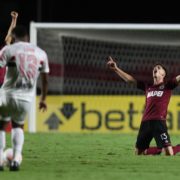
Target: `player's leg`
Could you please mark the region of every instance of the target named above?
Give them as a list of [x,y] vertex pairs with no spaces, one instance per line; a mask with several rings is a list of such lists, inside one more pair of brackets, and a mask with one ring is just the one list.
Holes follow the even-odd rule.
[[142,122],[140,127],[139,132],[137,137],[136,146],[135,154],[138,155],[145,155],[146,153],[146,149],[148,148],[151,141],[153,137],[150,131],[149,130],[149,123],[148,121],[146,122]]
[[175,155],[180,152],[180,144],[175,145],[177,146],[172,146],[174,154]]
[[5,130],[7,125],[9,121],[7,121],[11,119],[7,118],[6,119],[1,117],[0,122],[0,171],[4,170],[3,169],[3,153],[6,146],[6,134]]
[[[146,154],[149,155],[157,155],[162,153],[160,152],[165,152],[165,149],[163,148],[158,148],[157,146],[153,146],[151,147],[150,147],[146,150]],[[173,151],[174,155],[175,155],[180,152],[180,144],[175,145],[177,146],[172,146]]]
[[6,145],[5,132],[4,125],[4,121],[0,121],[0,171],[4,170],[3,169],[3,153]]
[[154,137],[158,148],[162,149],[163,148],[166,155],[174,155],[172,146],[171,145],[170,137],[168,133],[167,128],[165,121],[157,120],[158,121],[154,121],[152,125],[153,126],[152,128],[154,129],[153,134]]
[[30,108],[30,103],[25,101],[17,100],[15,100],[16,105],[14,108],[14,112],[12,115],[12,125],[11,136],[13,152],[13,158],[12,162],[10,166],[10,170],[12,171],[16,171],[19,170],[20,166],[20,164],[22,161],[22,154],[24,142],[24,131],[23,129],[24,125],[24,121],[27,113]]
[[164,148],[164,150],[166,155],[170,156],[174,155],[174,152],[172,146],[171,145]]
[[8,118],[3,118],[7,116],[8,112],[6,106],[6,95],[5,97],[4,93],[0,92],[0,105],[1,103],[0,108],[0,167],[1,167],[0,169],[3,170],[3,153],[6,146],[6,139],[5,135],[6,136],[5,132],[6,126],[10,119]]
[[12,127],[11,136],[13,152],[13,158],[12,162],[10,166],[10,170],[13,171],[19,170],[19,167],[22,160],[22,153],[24,142],[24,132],[23,128],[24,126],[23,124],[19,124],[16,122],[12,121]]
[[[5,131],[8,124],[10,120],[10,118],[8,117],[4,118],[6,117],[3,117],[3,115],[0,117],[0,170],[3,170],[3,156],[4,150],[6,146],[6,133]],[[2,114],[4,113],[1,111],[2,109],[5,113],[5,109],[1,108],[0,107],[0,113]]]
[[158,155],[162,153],[163,152],[163,148],[159,148],[156,146],[152,146],[147,149],[146,150],[145,154],[148,155]]

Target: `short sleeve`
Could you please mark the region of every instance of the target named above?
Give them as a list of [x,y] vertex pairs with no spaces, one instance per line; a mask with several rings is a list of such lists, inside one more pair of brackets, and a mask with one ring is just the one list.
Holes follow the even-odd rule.
[[178,83],[175,76],[173,79],[169,80],[166,84],[166,88],[171,89],[171,90],[177,87],[178,85]]
[[43,59],[41,63],[42,67],[41,69],[41,73],[49,73],[49,66],[47,54],[44,52],[44,54]]

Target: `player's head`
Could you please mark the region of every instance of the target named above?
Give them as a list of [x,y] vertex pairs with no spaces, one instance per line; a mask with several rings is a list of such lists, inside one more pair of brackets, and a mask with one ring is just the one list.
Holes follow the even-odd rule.
[[25,27],[21,25],[20,25],[18,26],[17,26],[13,29],[11,34],[12,36],[12,41],[15,42],[19,41],[23,41],[27,42],[29,40],[28,35],[28,33]]
[[160,63],[156,63],[153,68],[153,78],[155,79],[160,78],[164,79],[167,75],[167,70],[165,66]]

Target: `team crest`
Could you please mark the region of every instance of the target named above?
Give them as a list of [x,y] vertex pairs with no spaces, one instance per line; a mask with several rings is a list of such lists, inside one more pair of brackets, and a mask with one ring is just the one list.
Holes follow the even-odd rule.
[[160,90],[164,89],[164,85],[160,85],[162,86],[159,86],[159,89],[162,89]]

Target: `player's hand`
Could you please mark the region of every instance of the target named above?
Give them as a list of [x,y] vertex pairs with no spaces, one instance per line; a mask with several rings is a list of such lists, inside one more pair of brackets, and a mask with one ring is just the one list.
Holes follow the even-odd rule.
[[109,55],[107,64],[108,68],[111,68],[109,69],[113,70],[117,69],[117,65],[115,61],[113,60],[111,56],[110,57]]
[[40,101],[39,104],[39,110],[43,112],[47,111],[47,106],[45,102],[44,101]]
[[11,17],[17,19],[18,15],[19,14],[15,11],[11,11]]

